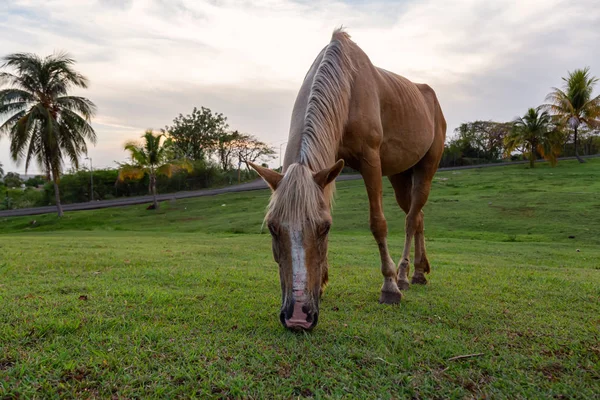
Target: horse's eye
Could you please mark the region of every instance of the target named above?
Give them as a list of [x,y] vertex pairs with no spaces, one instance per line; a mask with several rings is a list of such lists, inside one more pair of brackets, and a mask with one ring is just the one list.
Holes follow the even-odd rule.
[[272,224],[268,224],[268,228],[272,236],[277,236],[277,231],[276,227]]
[[331,223],[330,222],[326,222],[320,226],[319,231],[320,236],[324,236],[328,234],[331,227]]

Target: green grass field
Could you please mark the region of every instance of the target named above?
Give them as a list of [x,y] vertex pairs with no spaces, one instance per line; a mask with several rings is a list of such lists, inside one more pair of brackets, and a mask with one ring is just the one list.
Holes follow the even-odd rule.
[[[428,252],[432,267],[430,285],[410,288],[399,306],[378,305],[381,280],[377,248],[368,230],[367,197],[361,181],[339,183],[330,242],[330,284],[321,305],[318,327],[310,334],[284,331],[279,322],[280,293],[277,268],[271,256],[269,235],[260,228],[269,193],[263,191],[166,202],[158,213],[137,206],[67,214],[61,221],[53,215],[0,219],[0,398],[293,398],[297,397],[368,398],[597,398],[600,388],[600,158],[583,163],[561,162],[556,168],[515,166],[438,173],[425,211]],[[397,262],[403,243],[403,214],[395,204],[392,190],[386,180],[385,208],[390,230],[390,247]],[[451,357],[475,353],[482,355],[456,360]]]

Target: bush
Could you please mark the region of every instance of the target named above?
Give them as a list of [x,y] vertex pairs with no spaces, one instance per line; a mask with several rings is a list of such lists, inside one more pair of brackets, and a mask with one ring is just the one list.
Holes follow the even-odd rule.
[[3,177],[4,185],[8,188],[20,188],[21,184],[23,184],[23,180],[21,179],[19,175],[13,172],[9,172]]
[[[175,173],[170,177],[162,176],[157,176],[157,192],[161,194],[202,189],[212,187],[226,186],[238,183],[238,170],[236,169],[224,171],[215,163],[203,161],[195,161],[191,172],[183,171]],[[132,180],[118,181],[118,169],[99,169],[93,171],[94,200],[106,200],[115,198],[148,195],[149,176],[145,176],[139,180]],[[61,200],[63,204],[91,201],[91,178],[89,170],[82,170],[72,173],[63,175],[59,183],[59,188],[61,195]],[[44,186],[40,201],[41,205],[55,204],[54,187],[52,182],[48,182]],[[257,179],[258,175],[253,171],[249,171],[244,168],[239,173],[241,182]]]
[[41,175],[36,176],[28,179],[25,183],[26,186],[31,187],[36,187],[43,186],[46,182],[46,181],[45,177]]
[[35,207],[44,205],[44,194],[42,190],[29,188],[25,189],[6,189],[0,192],[2,196],[0,200],[0,210]]
[[[66,204],[71,203],[91,201],[91,175],[89,170],[82,170],[74,173],[63,175],[59,182],[59,188],[61,196],[61,201]],[[93,171],[94,200],[103,200],[107,194],[118,196],[118,189],[114,186],[117,179],[118,171],[114,169],[99,169]],[[44,187],[45,195],[46,200],[51,204],[55,204],[54,187],[52,182],[47,182]]]

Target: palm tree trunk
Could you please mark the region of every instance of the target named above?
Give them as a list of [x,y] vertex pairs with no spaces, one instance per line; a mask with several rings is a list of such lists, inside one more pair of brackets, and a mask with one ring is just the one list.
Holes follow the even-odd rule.
[[577,126],[574,126],[574,146],[575,156],[580,163],[585,163],[585,160],[580,157],[578,152],[577,139]]
[[156,183],[156,177],[155,175],[151,175],[150,177],[152,196],[153,194],[153,203],[154,209],[158,210],[159,208],[159,204],[157,200]]
[[55,195],[55,199],[57,210],[58,217],[62,217],[63,215],[63,211],[61,203],[59,189],[58,180],[58,176],[53,171],[53,180]]
[[531,143],[530,153],[529,156],[529,160],[530,168],[534,168],[535,166],[535,148],[534,143]]

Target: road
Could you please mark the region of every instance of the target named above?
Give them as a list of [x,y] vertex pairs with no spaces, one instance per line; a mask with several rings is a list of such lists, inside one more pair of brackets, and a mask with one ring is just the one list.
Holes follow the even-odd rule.
[[[215,189],[205,189],[193,191],[186,191],[157,195],[159,201],[164,201],[197,197],[211,196],[228,193],[232,193],[266,189],[267,185],[260,179],[254,181],[236,185]],[[64,204],[62,209],[66,212],[73,211],[88,210],[124,206],[148,203],[152,203],[152,195],[144,196],[106,200],[82,203]],[[0,217],[11,217],[44,214],[57,212],[55,206],[39,207],[0,211]],[[520,161],[516,162],[487,164],[457,167],[439,168],[440,171],[485,168],[528,163],[528,161]],[[354,175],[341,175],[335,181],[357,180],[362,178],[360,174]],[[600,155],[586,156],[582,158],[590,158],[599,157]],[[574,159],[574,157],[566,157],[559,160],[565,160]],[[540,160],[537,162],[544,162],[544,160]]]

